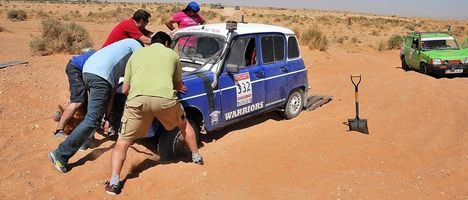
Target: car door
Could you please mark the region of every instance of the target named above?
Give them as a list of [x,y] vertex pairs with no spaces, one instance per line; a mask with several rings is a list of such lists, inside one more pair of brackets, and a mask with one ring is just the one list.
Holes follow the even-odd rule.
[[408,58],[409,63],[412,68],[416,68],[419,69],[419,46],[420,44],[419,37],[413,37],[413,39],[410,47],[409,54],[409,60]]
[[281,34],[265,34],[260,36],[261,56],[261,63],[264,69],[265,73],[265,91],[266,89],[265,98],[265,107],[272,106],[276,104],[284,103],[289,93],[291,85],[290,78],[291,70],[286,60],[285,51],[286,43],[285,36]]
[[257,37],[254,35],[248,35],[246,36],[239,36],[233,39],[230,50],[225,61],[224,66],[231,65],[239,66],[239,72],[235,73],[230,73],[225,70],[225,66],[219,77],[219,88],[221,95],[221,117],[224,124],[228,124],[246,117],[256,112],[260,112],[263,110],[265,97],[264,82],[265,75],[263,67],[258,62],[257,57],[258,53],[257,42]]

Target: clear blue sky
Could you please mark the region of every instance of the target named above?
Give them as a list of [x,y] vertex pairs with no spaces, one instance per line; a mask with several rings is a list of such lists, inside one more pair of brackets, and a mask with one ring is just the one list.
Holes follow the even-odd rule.
[[[305,8],[327,10],[338,10],[351,11],[389,15],[414,16],[438,18],[451,18],[468,20],[468,0],[238,0],[234,1],[224,0],[199,0],[198,3],[222,3],[228,5],[253,6],[271,7]],[[156,0],[156,2],[183,2],[188,3],[190,0],[183,1],[179,0],[174,1],[162,0]],[[155,2],[150,0],[134,0],[136,1],[151,2]],[[133,0],[116,0],[119,1],[135,1]]]

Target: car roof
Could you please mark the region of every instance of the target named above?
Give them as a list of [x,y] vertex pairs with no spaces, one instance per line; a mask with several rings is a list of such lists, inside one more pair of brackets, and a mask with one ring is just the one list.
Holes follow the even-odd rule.
[[[295,35],[295,33],[290,29],[278,26],[272,25],[261,24],[253,23],[237,23],[237,30],[233,31],[237,35],[253,34],[260,33],[281,33],[285,35]],[[214,24],[210,24],[194,26],[189,27],[181,29],[175,33],[177,34],[190,33],[194,32],[205,33],[212,33],[220,35],[226,37],[228,31],[226,28],[226,23],[218,23]]]
[[454,37],[451,34],[442,32],[412,32],[414,33],[409,33],[409,35],[417,37],[421,36],[422,38],[426,38],[443,37]]

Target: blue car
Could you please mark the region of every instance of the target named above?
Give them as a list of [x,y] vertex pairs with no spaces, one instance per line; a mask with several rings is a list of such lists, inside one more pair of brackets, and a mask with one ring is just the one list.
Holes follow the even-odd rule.
[[[291,119],[299,115],[306,104],[308,85],[307,71],[300,53],[297,37],[291,29],[275,26],[261,24],[228,22],[224,23],[195,26],[179,30],[174,35],[173,49],[179,54],[183,68],[183,80],[188,90],[185,94],[179,94],[180,101],[184,107],[188,118],[198,135],[202,132],[211,132],[262,113],[279,110],[285,119]],[[161,157],[171,159],[185,154],[189,152],[178,129],[166,131],[156,119],[152,127],[148,132],[148,136],[159,136],[158,144]]]

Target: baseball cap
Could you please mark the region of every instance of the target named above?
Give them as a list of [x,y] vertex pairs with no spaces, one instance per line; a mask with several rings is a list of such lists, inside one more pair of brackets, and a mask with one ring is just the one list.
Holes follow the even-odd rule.
[[198,3],[197,3],[193,1],[189,3],[186,8],[187,8],[194,11],[194,12],[198,12],[200,11],[200,7],[199,7]]

